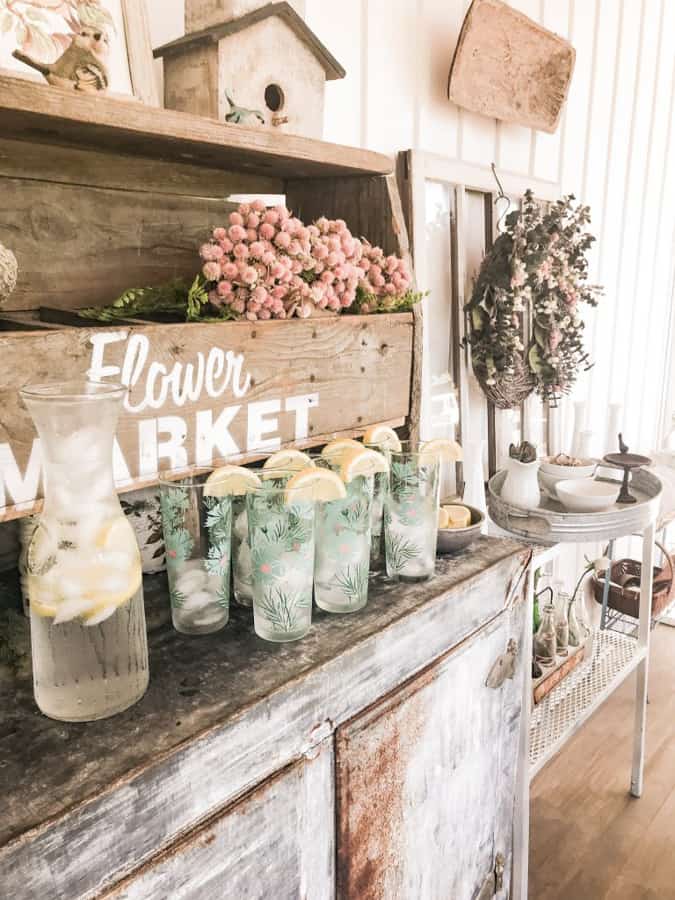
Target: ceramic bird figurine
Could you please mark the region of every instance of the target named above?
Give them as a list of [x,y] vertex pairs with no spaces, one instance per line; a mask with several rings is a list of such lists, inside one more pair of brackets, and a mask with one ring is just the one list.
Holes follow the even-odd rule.
[[629,452],[629,448],[624,442],[622,437],[622,433],[619,433],[618,437],[619,441],[619,449],[622,454],[626,454]]
[[230,107],[230,111],[225,117],[225,121],[233,124],[254,125],[265,124],[265,119],[261,112],[237,106],[235,102],[229,93],[225,90],[225,95]]
[[18,265],[16,257],[12,251],[0,244],[0,307],[9,297],[16,286],[18,275]]
[[71,44],[54,63],[40,63],[18,50],[14,50],[13,55],[18,60],[40,72],[50,84],[61,87],[89,93],[93,93],[104,90],[108,87],[109,79],[107,67],[107,60],[109,52],[109,36],[104,30],[84,26],[73,38]]

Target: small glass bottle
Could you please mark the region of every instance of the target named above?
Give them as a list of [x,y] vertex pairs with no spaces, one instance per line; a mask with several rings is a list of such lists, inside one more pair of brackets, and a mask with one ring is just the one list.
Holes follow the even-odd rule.
[[557,654],[561,656],[567,656],[569,644],[569,632],[568,615],[569,595],[565,592],[558,589],[556,593],[555,616],[555,620],[557,644]]
[[568,601],[568,615],[569,647],[579,647],[586,643],[590,633],[590,629],[586,623],[582,605],[580,603],[580,599],[577,594]]
[[555,663],[557,648],[557,640],[555,618],[555,607],[551,604],[547,604],[544,609],[540,626],[534,639],[535,655],[537,662],[544,666],[550,666]]

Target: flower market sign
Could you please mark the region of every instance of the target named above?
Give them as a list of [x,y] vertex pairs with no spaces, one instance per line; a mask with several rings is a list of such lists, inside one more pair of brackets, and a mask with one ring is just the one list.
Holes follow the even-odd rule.
[[161,469],[207,467],[232,458],[243,460],[263,456],[287,444],[319,442],[335,433],[357,430],[375,422],[403,422],[409,411],[413,336],[411,313],[371,316],[329,316],[316,319],[292,319],[282,322],[224,322],[27,332],[0,340],[0,350],[11,382],[0,387],[0,518],[15,514],[9,508],[30,506],[42,494],[40,445],[27,412],[21,407],[17,391],[24,384],[56,377],[60,380],[87,377],[100,381],[123,382],[129,389],[118,427],[114,459],[116,483],[124,488],[153,482]]

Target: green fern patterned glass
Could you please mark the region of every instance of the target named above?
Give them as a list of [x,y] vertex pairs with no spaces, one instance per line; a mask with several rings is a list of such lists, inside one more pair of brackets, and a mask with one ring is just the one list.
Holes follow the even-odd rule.
[[232,504],[232,586],[234,598],[239,605],[251,607],[253,599],[252,572],[252,559],[248,531],[248,520],[245,495],[233,497]]
[[274,642],[293,641],[304,637],[311,625],[314,560],[314,546],[315,506],[313,502],[302,500],[298,491],[297,499],[282,486],[283,478],[264,482],[261,488],[247,494],[246,500],[252,567],[253,606],[255,632],[263,639]]
[[220,630],[226,625],[229,617],[231,532],[232,528],[232,505],[230,497],[211,497],[204,494],[204,477],[173,481],[168,474],[160,479],[160,497],[173,625],[177,631],[186,634],[205,634]]
[[402,452],[390,452],[390,483],[384,511],[385,554],[387,576],[398,580],[412,582],[425,580],[434,574],[435,567],[438,512],[439,504],[440,464],[438,460],[412,451],[405,446]]
[[[374,574],[384,571],[385,567],[384,538],[384,506],[389,487],[389,475],[385,473],[377,473],[374,478],[373,500],[371,506],[371,537],[370,572]],[[374,444],[366,443],[365,446],[383,454],[389,460],[389,450],[380,444]]]
[[344,613],[356,611],[364,607],[367,601],[371,546],[371,510],[374,490],[373,477],[359,476],[346,486],[347,494],[346,499],[318,503],[316,513],[316,547],[314,577],[315,582],[314,593],[317,606],[331,613]]

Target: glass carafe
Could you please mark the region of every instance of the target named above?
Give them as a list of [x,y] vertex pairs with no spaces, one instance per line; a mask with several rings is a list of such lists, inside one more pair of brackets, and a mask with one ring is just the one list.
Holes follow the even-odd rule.
[[28,550],[27,563],[35,702],[46,716],[63,721],[90,721],[119,713],[142,697],[148,685],[148,663],[140,553],[133,529],[124,515],[114,488],[112,465],[113,440],[121,404],[126,391],[124,386],[83,381],[27,386],[20,394],[34,421],[40,440],[45,479],[44,509]]

